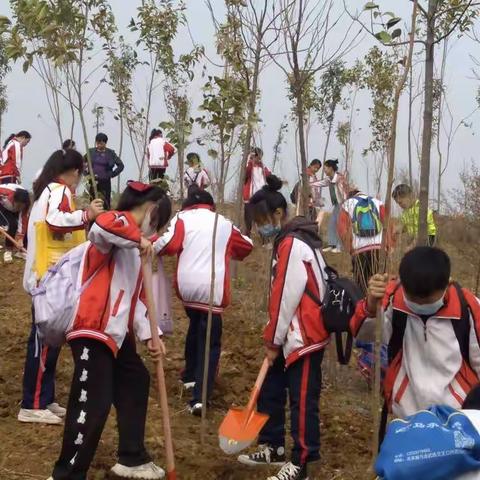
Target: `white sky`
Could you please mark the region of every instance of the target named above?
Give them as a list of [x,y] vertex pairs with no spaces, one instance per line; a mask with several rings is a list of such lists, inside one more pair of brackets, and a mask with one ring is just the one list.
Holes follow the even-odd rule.
[[[7,79],[9,108],[3,120],[2,142],[9,133],[24,129],[32,132],[33,138],[25,153],[24,166],[24,183],[29,187],[33,177],[52,151],[58,147],[58,138],[48,110],[42,83],[33,71],[24,74],[19,61]],[[446,80],[448,100],[456,123],[476,108],[475,98],[479,83],[472,74],[473,60],[469,57],[478,51],[478,45],[467,37],[455,41],[449,56]],[[279,126],[283,118],[290,115],[291,105],[288,99],[284,74],[272,63],[267,67],[261,79],[261,137],[257,141],[264,148],[266,165],[271,165],[272,152]],[[366,165],[368,161],[370,174],[374,168],[373,158],[362,159],[362,152],[370,143],[369,122],[370,99],[367,92],[361,92],[357,98],[354,119],[353,148],[354,152],[353,169],[353,179],[357,185],[374,193],[373,180],[366,182]],[[476,151],[479,147],[476,134],[479,117],[476,113],[469,120],[472,124],[472,129],[460,128],[452,148],[452,160],[445,176],[445,190],[458,186],[458,171],[473,160],[478,164]],[[194,40],[198,43],[205,45],[209,58],[216,59],[212,22],[203,0],[187,0],[189,24]],[[136,38],[126,27],[131,17],[135,16],[139,0],[111,0],[119,31],[130,41]],[[286,141],[282,148],[282,163],[277,172],[288,179],[291,187],[296,178],[296,171],[294,130],[291,123]],[[405,167],[407,160],[406,126],[407,122],[407,104],[404,98],[401,104],[397,153],[399,165]],[[93,115],[89,114],[95,102],[106,107],[115,107],[115,100],[107,84],[100,88],[88,109],[87,115],[92,141],[95,133]],[[322,158],[325,140],[325,134],[319,125],[312,124],[309,137],[309,158]],[[383,9],[394,10],[396,14],[409,22],[410,1],[384,0],[379,2]],[[118,150],[118,123],[109,112],[105,109],[105,125],[101,128],[110,137],[109,146]],[[357,58],[362,58],[369,49],[378,42],[367,34],[360,45],[345,59],[350,66]],[[155,96],[151,120],[153,126],[166,119],[162,92],[158,90]],[[195,108],[201,101],[201,85],[205,80],[199,76],[192,82],[189,94],[196,116]],[[138,105],[145,97],[146,74],[140,70],[136,76],[134,89]],[[127,144],[124,149],[123,159],[127,166],[123,180],[136,176],[136,165]],[[176,43],[177,52],[188,51],[193,45],[187,32],[182,30]],[[338,142],[333,139],[328,156],[342,159],[342,152]],[[432,148],[432,187],[435,185],[437,155],[436,148]],[[362,7],[364,0],[347,0],[348,7],[353,11]],[[0,0],[0,14],[10,15],[8,0]],[[417,131],[421,116],[419,99],[416,104],[414,119]],[[223,10],[223,0],[213,0],[217,16],[221,17]],[[84,151],[81,133],[77,128],[74,137],[80,151]],[[348,112],[338,112],[336,123],[348,119]],[[65,104],[65,132],[70,121],[68,108]],[[211,167],[205,152],[198,148],[203,155],[204,164]],[[207,61],[207,71],[212,74],[217,72]],[[346,28],[349,21],[345,18],[340,28]],[[170,169],[173,176],[176,169],[173,161]],[[420,65],[415,74],[421,75]],[[197,128],[195,136],[202,134]],[[441,57],[437,51],[438,64]]]

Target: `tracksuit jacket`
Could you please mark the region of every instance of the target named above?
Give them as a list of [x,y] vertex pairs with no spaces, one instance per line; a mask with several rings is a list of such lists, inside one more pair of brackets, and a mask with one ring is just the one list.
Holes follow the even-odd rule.
[[175,154],[175,148],[167,140],[162,137],[158,137],[151,140],[147,148],[147,154],[148,164],[149,168],[168,168],[170,158]]
[[246,175],[243,190],[243,199],[245,203],[249,202],[252,196],[263,187],[266,183],[266,177],[271,174],[270,170],[264,166],[262,162],[257,164],[251,159],[249,159],[247,164],[246,171]]
[[0,204],[4,209],[17,215],[18,213],[18,225],[16,235],[23,236],[25,233],[28,220],[28,213],[24,212],[15,212],[14,207],[14,200],[13,200],[16,190],[26,190],[21,185],[12,183],[6,184],[0,184]]
[[[388,286],[383,305],[385,311],[383,331],[384,343],[389,344],[392,334],[392,316],[394,309],[408,314],[403,342],[403,346],[387,368],[384,384],[384,395],[393,414],[402,418],[435,404],[445,404],[455,408],[460,408],[468,392],[479,382],[480,370],[480,302],[470,291],[462,289],[470,309],[470,337],[468,362],[464,359],[451,322],[461,320],[461,303],[455,288],[452,284],[447,290],[444,307],[424,322],[420,317],[409,310],[405,303],[402,286],[398,287],[396,282],[391,282]],[[351,319],[351,330],[355,337],[364,323],[373,326],[376,319],[367,311],[365,300],[357,305],[355,316]]]
[[[211,279],[212,245],[212,235],[215,219],[215,214],[211,206],[198,204],[190,208],[184,209],[173,217],[167,232],[154,242],[154,249],[157,254],[164,255],[178,255],[175,283],[175,287],[179,298],[183,303],[185,307],[208,311]],[[252,241],[241,233],[230,221],[219,214],[218,219],[215,249],[215,280],[213,313],[221,313],[229,305],[231,296],[230,291],[230,260],[242,260],[249,255],[253,247]]]
[[18,140],[17,141],[14,137],[6,146],[2,152],[0,170],[0,181],[4,178],[10,178],[15,182],[19,182],[21,173],[21,169],[23,157],[23,148]]

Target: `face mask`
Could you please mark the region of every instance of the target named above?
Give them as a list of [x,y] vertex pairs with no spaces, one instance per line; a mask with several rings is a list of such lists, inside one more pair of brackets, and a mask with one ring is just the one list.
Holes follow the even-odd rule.
[[418,315],[433,315],[439,311],[444,305],[444,294],[439,300],[433,303],[429,304],[418,304],[409,300],[404,296],[405,303],[408,308],[414,313]]
[[258,227],[258,231],[261,236],[265,238],[269,238],[274,237],[280,232],[281,228],[280,226],[276,226],[272,224],[267,224]]

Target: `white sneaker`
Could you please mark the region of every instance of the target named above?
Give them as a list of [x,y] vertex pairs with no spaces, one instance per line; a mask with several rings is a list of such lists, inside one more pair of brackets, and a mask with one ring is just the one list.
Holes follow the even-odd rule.
[[5,251],[3,259],[5,264],[12,263],[13,261],[13,259],[12,252],[8,250],[6,251]]
[[52,403],[48,405],[47,404],[47,409],[51,412],[57,416],[61,418],[65,417],[66,413],[66,409],[58,404],[59,403]]
[[329,246],[330,247],[323,248],[323,250],[321,251],[326,252],[331,252],[335,249],[333,247]]
[[37,409],[20,409],[17,419],[21,422],[28,423],[58,424],[62,424],[62,419],[47,409],[43,410]]
[[337,254],[342,252],[341,251],[341,250],[337,248],[333,248],[331,251],[331,253]]
[[50,477],[46,480],[54,480],[53,477]]
[[135,479],[154,480],[161,479],[165,477],[165,471],[161,468],[157,466],[152,462],[146,464],[138,466],[132,467],[128,467],[117,463],[111,470],[114,474],[120,477],[127,478]]
[[14,257],[19,259],[26,260],[27,256],[25,252],[21,251],[17,251],[14,255]]
[[180,382],[181,383],[183,387],[186,391],[191,390],[195,387],[196,383],[195,381],[187,382],[183,382],[181,379]]
[[202,403],[195,403],[194,405],[189,407],[189,413],[195,416],[199,416],[199,418],[202,414]]

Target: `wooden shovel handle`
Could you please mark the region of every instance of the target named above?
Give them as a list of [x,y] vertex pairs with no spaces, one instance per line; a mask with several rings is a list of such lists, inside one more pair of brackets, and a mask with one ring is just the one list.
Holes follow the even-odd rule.
[[[156,363],[156,374],[161,408],[165,442],[167,474],[167,479],[172,480],[176,478],[176,474],[173,445],[170,422],[168,401],[164,370],[162,357],[160,357]],[[154,346],[159,346],[160,342],[156,320],[156,309],[153,296],[152,283],[152,266],[150,261],[144,261],[142,258],[142,264],[143,282],[147,304],[147,309],[150,326],[152,342]]]
[[17,249],[25,253],[27,252],[25,248],[18,243],[13,237],[8,234],[4,228],[0,227],[0,233],[6,237],[6,238],[12,242]]
[[258,398],[261,389],[269,369],[269,363],[266,357],[263,362],[255,383],[251,393],[249,401],[246,408],[247,411],[253,411],[256,405]]

